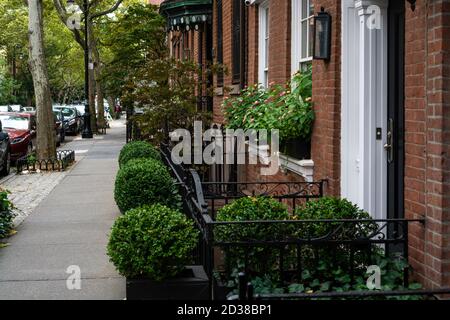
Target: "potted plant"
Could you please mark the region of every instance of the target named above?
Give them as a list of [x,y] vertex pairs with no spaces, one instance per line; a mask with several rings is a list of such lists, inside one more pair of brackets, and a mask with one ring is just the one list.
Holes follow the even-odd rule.
[[130,160],[135,159],[148,159],[161,160],[161,156],[158,150],[151,144],[147,142],[143,141],[132,141],[124,146],[120,151],[119,160],[119,166],[122,167]]
[[111,233],[107,249],[108,255],[120,274],[127,278],[126,283],[127,300],[205,300],[209,298],[209,280],[202,266],[193,266],[189,265],[192,259],[192,253],[198,241],[198,233],[195,229],[192,221],[188,220],[181,212],[159,204],[155,204],[151,206],[145,206],[130,210],[116,220]]
[[[218,211],[217,216],[217,221],[222,222],[231,222],[231,224],[215,225],[214,232],[215,240],[219,242],[238,242],[274,240],[284,235],[288,232],[286,225],[279,226],[258,223],[242,225],[238,224],[232,224],[232,222],[271,220],[269,221],[283,221],[289,219],[289,214],[286,205],[272,198],[260,196],[262,197],[247,197],[241,198],[225,206]],[[238,273],[246,270],[251,275],[256,275],[265,274],[276,268],[279,257],[279,251],[275,250],[271,247],[258,246],[254,246],[247,248],[239,246],[227,246],[222,248],[224,256],[224,262],[223,271],[216,274],[214,286],[215,298],[224,299],[231,290],[235,283]],[[247,263],[246,267],[244,264],[245,260]]]
[[310,67],[304,71],[296,73],[292,80],[285,86],[271,84],[267,89],[254,85],[244,89],[239,97],[233,97],[225,100],[223,106],[224,113],[228,128],[233,129],[253,129],[260,130],[265,129],[269,134],[272,129],[278,129],[281,142],[280,151],[297,159],[306,159],[310,158],[310,142],[314,117],[314,112],[312,106],[312,72]]
[[122,166],[117,174],[115,182],[114,197],[117,204],[121,212],[124,213],[129,210],[143,205],[159,203],[166,205],[173,208],[178,208],[180,205],[180,199],[177,188],[166,166],[161,161],[150,158],[146,159],[132,159]]

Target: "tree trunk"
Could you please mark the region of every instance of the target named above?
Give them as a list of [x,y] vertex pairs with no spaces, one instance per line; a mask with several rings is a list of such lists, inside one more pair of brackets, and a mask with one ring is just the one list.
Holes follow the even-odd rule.
[[55,126],[53,113],[50,88],[44,51],[43,38],[43,5],[42,0],[34,0],[28,1],[29,15],[29,60],[33,81],[35,94],[37,115],[37,133],[36,142],[37,156],[38,160],[56,158],[55,130]]

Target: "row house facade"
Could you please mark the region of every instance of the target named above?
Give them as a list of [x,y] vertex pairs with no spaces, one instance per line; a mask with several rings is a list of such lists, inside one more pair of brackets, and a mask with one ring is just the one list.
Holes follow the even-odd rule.
[[[409,259],[414,269],[414,276],[428,288],[450,286],[450,0],[177,0],[163,0],[159,11],[168,19],[168,38],[171,54],[179,59],[191,59],[204,66],[210,63],[224,64],[228,72],[204,79],[214,86],[214,97],[199,96],[199,107],[213,111],[214,123],[223,124],[222,102],[225,97],[239,94],[242,89],[253,84],[267,86],[271,83],[285,84],[297,71],[312,63],[315,120],[311,142],[311,159],[296,159],[282,154],[283,169],[276,176],[259,176],[259,166],[241,166],[234,178],[226,169],[216,172],[216,179],[237,179],[251,181],[272,180],[276,181],[327,180],[326,194],[348,198],[378,219],[425,218],[425,224],[414,225],[409,231]],[[314,59],[314,19],[320,12],[327,13],[331,27],[327,33],[330,41],[328,59]]]

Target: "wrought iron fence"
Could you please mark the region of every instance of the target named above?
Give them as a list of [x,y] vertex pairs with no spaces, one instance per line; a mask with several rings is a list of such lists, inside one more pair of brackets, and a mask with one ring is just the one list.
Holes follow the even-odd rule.
[[43,160],[38,160],[33,156],[25,156],[17,160],[17,173],[20,173],[24,171],[35,171],[39,170],[42,171],[63,171],[70,165],[75,161],[75,151],[71,150],[58,150],[56,154],[56,158],[45,159]]
[[430,290],[416,289],[418,290],[373,290],[338,292],[303,293],[273,294],[255,294],[253,285],[248,279],[245,273],[239,273],[239,289],[237,294],[228,297],[228,301],[245,300],[249,301],[258,300],[319,300],[324,299],[328,300],[345,299],[355,299],[359,300],[364,299],[376,299],[390,297],[409,297],[434,299],[438,296],[443,295],[448,295],[450,292],[450,288],[446,288]]
[[[407,261],[408,255],[408,232],[411,224],[424,224],[424,219],[380,219],[324,220],[301,220],[271,221],[267,220],[251,221],[216,221],[216,214],[221,207],[243,197],[252,196],[268,196],[287,204],[291,213],[299,206],[306,202],[323,196],[325,181],[307,182],[203,182],[196,170],[172,162],[169,145],[162,145],[161,149],[164,161],[169,167],[180,188],[184,212],[193,219],[201,234],[201,238],[194,256],[195,263],[203,265],[210,278],[213,299],[225,299],[230,292],[225,284],[231,280],[237,283],[237,279],[224,278],[220,275],[229,275],[241,270],[250,278],[268,273],[275,274],[280,285],[304,281],[304,271],[320,271],[325,261],[328,268],[342,270],[349,278],[351,283],[366,272],[366,267],[376,262],[381,256],[390,257],[395,252],[397,257]],[[399,287],[408,287],[409,279],[409,268],[405,267],[400,272]],[[290,297],[282,294],[269,297],[282,299]],[[402,291],[385,294],[401,295]]]

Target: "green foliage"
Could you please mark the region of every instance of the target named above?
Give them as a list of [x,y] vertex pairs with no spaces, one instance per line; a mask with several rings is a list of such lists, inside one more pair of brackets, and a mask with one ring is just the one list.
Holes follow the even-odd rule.
[[235,129],[265,129],[269,131],[273,129],[278,129],[282,141],[295,138],[301,138],[307,140],[311,137],[314,115],[311,98],[312,94],[312,72],[310,66],[305,72],[296,74],[290,83],[285,86],[277,85],[271,85],[267,90],[256,85],[247,88],[242,91],[240,96],[226,99],[223,104],[223,108],[228,128]]
[[[266,197],[246,197],[237,200],[230,204],[225,206],[218,211],[217,217],[217,221],[244,221],[267,220],[289,220],[289,215],[286,206],[278,201],[274,199]],[[264,247],[252,247],[248,250],[241,247],[224,247],[226,267],[228,271],[241,266],[244,262],[246,256],[250,271],[257,273],[266,272],[272,269],[276,262],[278,253],[272,248]],[[273,240],[285,235],[285,225],[269,225],[254,223],[256,224],[238,225],[219,225],[215,227],[215,238],[217,242],[263,240],[268,239]]]
[[116,202],[121,212],[123,213],[133,208],[158,203],[173,207],[179,206],[180,198],[179,194],[174,182],[167,169],[160,161],[152,159],[136,159],[130,161],[120,169],[116,177],[114,194]]
[[[354,204],[347,200],[333,197],[324,197],[317,200],[309,201],[297,209],[292,219],[297,220],[326,220],[337,219],[339,220],[346,219],[371,220],[371,216],[366,212]],[[305,224],[299,230],[304,236],[309,235],[311,238],[325,236],[339,225],[339,223],[318,222]],[[351,224],[346,224],[345,227],[346,232],[342,235],[350,239],[365,238],[377,229],[377,225],[371,221],[365,223]]]
[[13,206],[11,202],[8,200],[8,196],[9,192],[5,190],[0,189],[0,239],[7,237],[12,229],[13,229],[13,223],[14,215],[12,211]]
[[122,149],[119,156],[119,164],[122,168],[129,160],[136,159],[141,159],[148,158],[156,160],[161,160],[161,156],[158,150],[154,146],[147,142],[143,141],[134,141],[125,145]]
[[131,210],[116,220],[112,229],[107,249],[110,259],[122,276],[133,278],[145,278],[158,281],[173,277],[180,273],[185,265],[190,263],[191,254],[197,243],[198,233],[194,228],[193,222],[189,220],[180,212],[159,204],[145,206]]
[[[150,5],[135,4],[118,13],[116,20],[105,24],[103,31],[106,42],[110,50],[103,73],[107,91],[112,95],[119,97],[124,108],[132,109],[136,107],[144,109],[144,115],[134,116],[141,130],[141,134],[144,138],[157,144],[164,138],[164,132],[160,129],[167,127],[171,129],[184,128],[191,130],[194,120],[201,120],[207,123],[211,117],[210,113],[197,110],[197,96],[196,91],[202,84],[200,74],[201,70],[196,62],[187,60],[178,60],[170,57],[166,40],[166,21],[158,12],[158,8]],[[203,71],[207,73],[214,68],[204,67]],[[212,90],[208,90],[208,95],[212,95]]]

